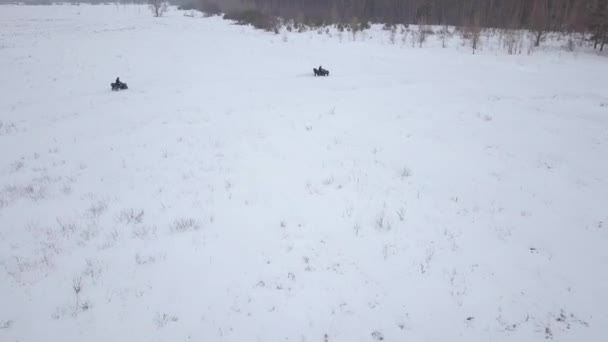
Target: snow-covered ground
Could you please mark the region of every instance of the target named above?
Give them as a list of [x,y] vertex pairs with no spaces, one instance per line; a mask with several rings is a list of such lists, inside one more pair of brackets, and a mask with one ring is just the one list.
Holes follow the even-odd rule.
[[[388,43],[388,32],[372,30],[357,40],[314,32],[273,34],[233,25],[218,18],[190,18],[173,9],[166,18],[153,18],[145,6],[0,6],[0,341],[508,341],[605,341],[608,334],[608,60],[594,54],[553,51],[516,56],[488,48],[475,55],[455,38],[443,50],[434,38],[423,49]],[[111,92],[109,84],[118,76],[131,87],[125,92]],[[321,64],[332,72],[329,78],[313,78],[312,68]]]

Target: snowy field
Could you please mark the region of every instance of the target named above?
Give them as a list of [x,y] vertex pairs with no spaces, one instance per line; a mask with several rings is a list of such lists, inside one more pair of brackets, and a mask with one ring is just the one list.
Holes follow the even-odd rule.
[[[388,43],[388,33],[374,28],[359,39],[310,32],[271,34],[214,18],[191,18],[174,9],[164,18],[153,18],[145,6],[0,6],[0,342],[69,341],[513,341],[607,341],[608,328],[608,59],[588,52],[570,53],[557,49],[512,57],[482,41],[482,51],[475,55],[455,37],[444,50],[434,37],[423,49]],[[128,91],[110,92],[110,83],[118,76],[130,86]],[[329,78],[313,78],[311,69],[321,64],[332,72]]]

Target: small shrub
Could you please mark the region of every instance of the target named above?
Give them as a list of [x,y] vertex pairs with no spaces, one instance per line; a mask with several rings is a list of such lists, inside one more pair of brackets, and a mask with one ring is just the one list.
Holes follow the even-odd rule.
[[86,311],[89,310],[92,306],[92,304],[88,301],[83,302],[80,306],[80,308],[82,311]]
[[0,121],[0,136],[2,135],[6,135],[17,132],[17,126],[12,122],[4,122]]
[[175,322],[179,321],[177,316],[169,315],[165,313],[157,313],[154,319],[154,322],[156,326],[160,329],[164,327],[170,322]]
[[150,255],[145,256],[141,256],[138,252],[135,257],[135,261],[137,265],[143,265],[156,263],[158,261],[162,261],[166,260],[166,254],[164,253],[158,253]]
[[143,221],[144,211],[142,210],[126,209],[122,211],[121,212],[116,219],[116,221],[120,223],[131,224],[139,224]]
[[13,323],[13,321],[12,320],[9,320],[5,321],[0,321],[0,329],[8,329],[12,327]]
[[106,210],[108,206],[106,201],[101,200],[91,205],[87,211],[90,217],[98,217],[103,214]]
[[76,299],[76,303],[75,307],[78,308],[80,307],[79,301],[80,297],[80,293],[82,290],[82,279],[81,277],[77,277],[73,279],[73,281],[72,288],[75,294]]
[[373,331],[371,334],[372,338],[377,341],[383,341],[384,339],[384,335],[379,331]]
[[380,231],[390,231],[391,229],[391,224],[387,219],[384,212],[380,212],[382,213],[379,213],[374,222],[377,230]]
[[104,271],[104,267],[102,263],[98,260],[94,259],[86,259],[85,263],[86,263],[85,269],[84,270],[82,274],[88,277],[90,277],[93,282],[96,282],[99,277],[103,272]]
[[199,223],[194,219],[190,218],[181,218],[183,219],[178,219],[174,221],[174,222],[171,226],[171,230],[174,232],[184,232],[195,231],[201,228],[200,227]]
[[60,220],[62,219],[57,218],[56,220],[60,228],[61,235],[65,238],[70,238],[78,229],[77,225],[73,222],[68,222]]
[[573,38],[571,37],[570,36],[565,44],[565,49],[570,52],[571,52],[575,51],[576,45],[576,44]]
[[404,166],[401,171],[400,174],[401,178],[406,178],[411,176],[411,171],[408,167]]
[[404,221],[405,219],[405,217],[406,213],[404,208],[401,208],[397,210],[397,214],[399,218],[400,221]]
[[24,165],[23,161],[19,160],[17,161],[16,161],[11,165],[14,172],[15,172],[19,171],[23,169],[25,165]]
[[133,228],[132,234],[134,238],[138,238],[144,240],[156,236],[156,232],[157,228],[155,226],[137,225]]

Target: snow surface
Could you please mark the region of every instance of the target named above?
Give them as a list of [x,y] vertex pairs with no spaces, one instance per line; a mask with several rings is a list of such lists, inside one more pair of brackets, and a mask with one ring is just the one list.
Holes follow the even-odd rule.
[[[487,46],[475,56],[454,37],[443,50],[435,37],[422,49],[388,42],[388,33],[376,27],[357,38],[315,32],[274,34],[234,25],[219,18],[191,18],[174,9],[164,18],[152,18],[146,6],[0,6],[0,341],[511,341],[605,341],[608,336],[608,64],[604,56],[555,50],[515,56]],[[110,92],[110,83],[118,76],[131,87],[128,91]],[[313,78],[311,69],[321,64],[332,72],[329,78]]]

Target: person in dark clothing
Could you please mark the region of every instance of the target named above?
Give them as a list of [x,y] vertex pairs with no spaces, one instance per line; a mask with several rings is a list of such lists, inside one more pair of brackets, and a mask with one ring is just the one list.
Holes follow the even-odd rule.
[[115,83],[111,83],[111,87],[113,91],[122,90],[128,89],[127,84],[120,81],[119,77],[117,77]]

